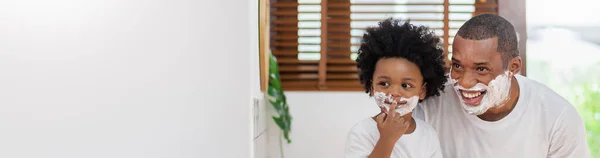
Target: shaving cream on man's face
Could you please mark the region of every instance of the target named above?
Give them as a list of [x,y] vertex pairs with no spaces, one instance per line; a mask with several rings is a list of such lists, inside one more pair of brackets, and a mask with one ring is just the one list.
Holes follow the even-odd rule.
[[[408,98],[401,97],[399,101],[402,102],[407,102],[403,104],[399,104],[395,110],[397,112],[401,114],[402,116],[407,114],[411,112],[415,108],[418,103],[419,99],[419,97],[415,95],[415,96]],[[389,109],[391,104],[394,103],[399,103],[391,96],[393,95],[388,95],[383,92],[375,92],[373,96],[378,106],[383,107],[387,109]]]
[[510,71],[506,71],[504,74],[500,74],[487,85],[481,83],[477,83],[474,87],[466,88],[459,85],[456,79],[451,80],[458,97],[463,107],[469,114],[476,115],[480,115],[484,113],[489,109],[494,107],[498,107],[504,105],[509,98],[511,82],[512,77]]

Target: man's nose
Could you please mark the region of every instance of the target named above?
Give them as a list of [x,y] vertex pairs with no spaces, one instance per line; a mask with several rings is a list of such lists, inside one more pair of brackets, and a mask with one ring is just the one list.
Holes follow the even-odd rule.
[[474,87],[477,83],[477,81],[474,76],[469,73],[465,73],[465,74],[458,78],[458,84],[463,87],[465,88],[469,88]]

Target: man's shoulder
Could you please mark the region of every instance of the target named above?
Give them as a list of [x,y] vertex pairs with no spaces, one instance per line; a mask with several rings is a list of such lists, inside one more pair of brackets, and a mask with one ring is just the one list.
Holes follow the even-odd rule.
[[579,114],[574,106],[562,96],[557,93],[545,85],[538,82],[522,76],[519,76],[520,84],[524,84],[522,87],[526,88],[525,92],[528,94],[520,94],[523,95],[528,95],[524,99],[532,112],[535,112],[543,116],[542,118],[546,118],[549,124],[555,124],[562,121],[575,121],[580,119]]
[[528,105],[534,108],[542,108],[538,110],[545,112],[551,113],[554,115],[558,115],[564,112],[571,110],[575,110],[572,104],[563,97],[547,86],[536,81],[523,76],[518,75],[517,78],[519,81],[520,87],[526,89],[522,92],[525,92],[525,94],[521,94],[521,96],[525,95],[527,96],[523,97]]
[[546,86],[533,80],[526,78],[522,76],[518,76],[519,84],[527,90],[524,98],[526,98],[529,114],[533,114],[540,115],[542,120],[539,124],[544,126],[550,137],[548,141],[549,141],[548,157],[589,157],[589,152],[587,146],[585,127],[583,120],[580,116],[575,107],[564,98],[553,90]]

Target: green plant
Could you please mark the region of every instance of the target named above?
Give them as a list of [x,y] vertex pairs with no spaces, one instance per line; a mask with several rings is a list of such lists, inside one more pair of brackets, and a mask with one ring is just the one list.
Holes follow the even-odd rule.
[[289,112],[289,107],[287,103],[286,97],[284,93],[282,88],[281,81],[276,58],[270,53],[269,62],[269,82],[267,92],[268,90],[268,100],[275,110],[277,115],[272,117],[274,121],[280,128],[283,134],[283,138],[286,139],[288,144],[291,143],[291,138],[290,140],[289,134],[291,130],[291,122],[292,118]]
[[587,132],[587,137],[590,153],[593,158],[600,157],[600,94],[600,88],[599,83],[586,83],[577,86],[574,93],[576,94],[572,102],[574,103],[582,118],[584,120]]

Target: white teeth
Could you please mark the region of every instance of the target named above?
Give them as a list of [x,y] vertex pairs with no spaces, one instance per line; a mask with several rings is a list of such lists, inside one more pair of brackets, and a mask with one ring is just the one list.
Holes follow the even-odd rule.
[[473,98],[477,97],[481,95],[481,92],[477,92],[473,93],[462,92],[462,95],[467,98]]

